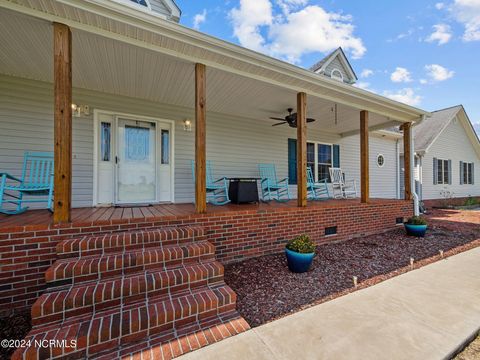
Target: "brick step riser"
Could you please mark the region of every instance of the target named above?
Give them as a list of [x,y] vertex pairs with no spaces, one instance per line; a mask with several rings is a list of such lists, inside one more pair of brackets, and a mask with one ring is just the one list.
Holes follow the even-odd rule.
[[[190,303],[185,297],[175,299],[171,302],[165,302],[139,307],[133,306],[122,313],[112,310],[108,316],[103,316],[103,321],[98,318],[92,320],[88,318],[82,322],[76,322],[72,319],[72,328],[64,330],[77,336],[77,352],[70,348],[71,354],[62,354],[63,348],[38,349],[40,353],[50,351],[46,357],[28,354],[32,349],[26,351],[25,355],[40,359],[60,358],[64,357],[75,358],[111,350],[121,346],[166,332],[183,328],[195,323],[201,322],[213,317],[219,317],[235,311],[236,297],[234,293],[230,291],[231,297],[215,296],[197,293],[196,297],[200,302],[191,301],[194,305],[190,307],[184,306]],[[33,330],[33,337],[37,331],[42,333],[38,338],[43,338],[43,329]],[[51,332],[55,327],[50,325]],[[84,351],[88,343],[88,351]]]
[[215,256],[214,247],[210,244],[204,242],[199,245],[194,247],[184,246],[186,247],[161,248],[143,252],[122,254],[107,255],[106,257],[101,257],[85,259],[81,259],[69,261],[62,260],[56,261],[52,267],[46,271],[46,282],[49,287],[53,287],[69,285],[84,282],[104,279],[116,276],[125,275],[133,275],[134,273],[149,270],[167,270],[172,267],[190,264],[205,262],[209,260],[213,260]]
[[119,233],[108,234],[101,236],[90,236],[79,239],[69,239],[57,244],[57,253],[60,258],[80,257],[129,250],[133,250],[158,246],[179,245],[191,242],[197,242],[206,240],[203,230],[196,228],[192,228],[188,231],[158,231],[153,230],[145,231],[138,233]]
[[216,342],[225,338],[236,335],[249,329],[248,324],[239,316],[237,312],[231,312],[222,316],[222,318],[216,317],[207,319],[201,322],[201,324],[191,325],[176,330],[176,332],[168,331],[141,341],[123,347],[117,351],[111,352],[107,352],[90,357],[90,360],[109,360],[113,359],[132,360],[142,359],[163,360],[167,360]]
[[[171,296],[177,296],[190,291],[194,291],[203,286],[215,286],[223,284],[223,266],[219,270],[209,271],[194,281],[176,277],[168,279],[167,283],[162,284],[160,279],[156,277],[157,283],[146,285],[145,283],[141,286],[136,288],[127,295],[122,290],[116,291],[109,288],[108,292],[114,295],[107,299],[103,295],[98,296],[94,289],[97,285],[93,285],[78,297],[71,299],[70,297],[66,303],[64,298],[60,298],[60,305],[57,298],[47,298],[50,294],[46,294],[37,301],[32,308],[32,325],[35,326],[48,324],[54,322],[58,322],[71,317],[84,315],[89,313],[102,311],[112,307],[140,302],[149,298],[167,298]],[[119,282],[117,288],[124,289],[126,284]]]

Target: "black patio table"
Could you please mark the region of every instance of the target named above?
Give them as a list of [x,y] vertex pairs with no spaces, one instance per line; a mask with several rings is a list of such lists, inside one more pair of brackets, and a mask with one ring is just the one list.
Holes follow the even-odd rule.
[[257,184],[258,178],[240,178],[229,178],[229,197],[232,203],[238,204],[247,203],[259,203],[259,197]]

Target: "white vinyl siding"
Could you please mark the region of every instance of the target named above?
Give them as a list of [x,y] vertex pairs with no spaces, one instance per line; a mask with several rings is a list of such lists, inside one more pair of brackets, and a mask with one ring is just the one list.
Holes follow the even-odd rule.
[[334,70],[338,70],[342,75],[343,77],[343,81],[348,83],[349,82],[353,80],[349,76],[343,65],[337,56],[336,58],[329,63],[325,70],[325,74],[331,77],[332,77],[332,73]]
[[149,0],[149,1],[152,11],[162,14],[168,17],[172,16],[171,15],[171,12],[163,2],[162,0]]
[[[431,146],[427,153],[422,158],[422,194],[424,200],[435,199],[441,199],[443,191],[447,190],[453,194],[453,197],[459,197],[480,196],[480,187],[477,180],[480,175],[480,159],[474,149],[459,119],[452,121],[445,129]],[[433,184],[433,158],[451,160],[452,165],[451,170],[451,184]],[[475,164],[474,169],[474,185],[460,185],[460,161]]]
[[[192,131],[184,131],[182,122],[186,119],[194,119],[194,110],[185,108],[161,104],[149,101],[80,89],[73,89],[73,103],[90,106],[90,115],[73,119],[73,207],[93,206],[93,110],[97,109],[144,116],[175,121],[174,149],[175,175],[175,203],[192,202],[194,197],[194,184],[191,171],[191,161],[194,157],[194,138],[195,134],[194,121]],[[207,115],[207,158],[212,161],[215,176],[239,177],[258,177],[257,163],[272,163],[276,165],[279,178],[288,177],[288,138],[296,138],[296,130],[286,126],[271,127],[272,123],[266,119],[256,120],[211,113]],[[18,176],[21,170],[24,151],[53,151],[53,97],[52,84],[6,76],[0,76],[0,169]],[[370,181],[371,197],[396,198],[396,140],[370,135]],[[315,142],[340,145],[341,166],[347,179],[355,179],[360,188],[360,147],[358,135],[345,138],[308,129],[308,139]],[[385,166],[379,168],[376,164],[377,153],[382,153],[385,157]],[[292,185],[292,193],[296,194],[296,186]]]

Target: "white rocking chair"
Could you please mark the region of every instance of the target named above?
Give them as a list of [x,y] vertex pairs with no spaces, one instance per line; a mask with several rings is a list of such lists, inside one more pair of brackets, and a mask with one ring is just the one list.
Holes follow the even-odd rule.
[[333,197],[336,199],[342,199],[353,198],[357,197],[357,188],[355,179],[345,181],[344,175],[341,168],[330,168],[329,170],[330,174],[333,192]]

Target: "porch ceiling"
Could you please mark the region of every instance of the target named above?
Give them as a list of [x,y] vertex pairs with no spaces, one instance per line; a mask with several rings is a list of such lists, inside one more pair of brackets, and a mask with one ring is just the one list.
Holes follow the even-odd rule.
[[[194,107],[194,67],[191,61],[77,29],[73,29],[73,81],[74,87],[94,90],[190,108]],[[207,106],[209,111],[275,123],[267,118],[271,116],[284,117],[288,107],[296,108],[296,89],[291,89],[214,67],[207,67]],[[2,9],[0,13],[0,73],[51,82],[53,78],[53,30],[50,22]],[[316,118],[317,122],[308,125],[335,134],[352,134],[359,130],[359,109],[342,103],[311,95],[308,98],[308,117]],[[371,112],[369,125],[374,129],[391,126],[398,123],[386,116]],[[335,106],[337,102],[337,108],[335,117]]]

